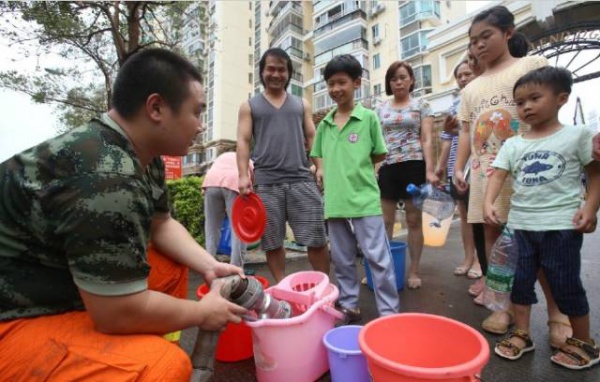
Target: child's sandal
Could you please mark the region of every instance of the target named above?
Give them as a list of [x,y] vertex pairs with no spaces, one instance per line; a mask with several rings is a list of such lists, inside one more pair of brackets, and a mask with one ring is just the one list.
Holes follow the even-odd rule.
[[[555,353],[551,358],[552,362],[569,369],[576,370],[580,370],[589,368],[599,363],[600,361],[600,348],[592,338],[592,344],[587,343],[572,337],[566,340],[566,344]],[[576,363],[574,364],[566,363],[556,357],[561,353],[565,355]],[[570,349],[566,346],[572,346],[582,350],[585,356],[576,351]]]
[[[533,351],[536,348],[530,337],[525,331],[518,329],[514,329],[509,332],[507,337],[499,341],[496,345],[494,350],[497,355],[503,358],[513,361],[520,359],[525,353]],[[512,337],[516,337],[522,340],[526,345],[522,348],[509,341]],[[508,355],[501,351],[502,346],[507,349],[512,353],[512,355]]]

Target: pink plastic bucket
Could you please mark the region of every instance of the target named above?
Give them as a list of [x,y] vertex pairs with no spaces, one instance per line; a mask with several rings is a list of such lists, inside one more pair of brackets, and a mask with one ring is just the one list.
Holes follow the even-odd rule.
[[405,313],[378,318],[365,326],[359,335],[360,348],[367,359],[369,370],[374,382],[422,382],[429,381],[466,382],[477,381],[475,375],[480,373],[489,360],[489,346],[484,337],[474,329],[460,322],[440,316],[415,313]]
[[[306,272],[305,276],[296,274],[291,278],[292,284],[286,282],[282,284],[285,290],[277,296],[285,295],[291,304],[294,316],[287,319],[264,319],[246,323],[252,331],[256,375],[259,382],[314,382],[329,369],[328,354],[322,340],[325,333],[334,327],[335,320],[344,316],[332,307],[339,294],[338,289],[327,281],[326,288],[322,289],[324,278],[309,274],[314,272]],[[266,293],[272,293],[281,283],[266,290]],[[309,301],[320,295],[311,305],[304,305],[304,301]],[[313,287],[316,293],[308,293]]]

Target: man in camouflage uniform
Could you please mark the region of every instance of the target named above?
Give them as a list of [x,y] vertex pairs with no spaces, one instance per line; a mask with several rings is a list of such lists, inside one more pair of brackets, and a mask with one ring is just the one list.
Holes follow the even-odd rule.
[[[201,129],[200,115],[206,105],[201,75],[190,63],[173,53],[160,49],[148,49],[134,55],[122,66],[114,85],[112,109],[89,124],[42,143],[15,156],[0,165],[0,374],[4,380],[85,380],[91,378],[108,381],[133,380],[188,380],[192,365],[183,351],[159,336],[194,326],[207,330],[220,330],[230,321],[239,322],[244,309],[222,298],[216,288],[199,302],[176,298],[152,289],[152,273],[162,271],[169,278],[183,273],[164,272],[168,264],[194,269],[209,282],[218,277],[242,272],[240,268],[218,262],[196,243],[183,226],[170,217],[161,155],[185,155],[189,146]],[[158,268],[147,261],[147,243],[166,255]],[[180,280],[170,280],[166,284],[177,284]]]

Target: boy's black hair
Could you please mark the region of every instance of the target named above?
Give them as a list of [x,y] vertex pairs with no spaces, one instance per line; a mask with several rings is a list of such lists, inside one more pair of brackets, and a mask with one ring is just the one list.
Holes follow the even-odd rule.
[[572,75],[570,71],[564,68],[561,68],[549,66],[545,66],[531,71],[519,78],[513,88],[513,96],[519,86],[520,87],[529,84],[546,85],[552,88],[554,94],[566,93],[570,94],[572,89],[573,81]]
[[172,110],[177,113],[181,105],[189,95],[189,82],[194,81],[202,83],[202,77],[198,70],[188,60],[169,50],[158,48],[151,48],[141,50],[129,56],[121,67],[114,83],[112,97],[112,107],[125,119],[133,117],[144,104],[151,94],[158,93]]
[[463,60],[454,68],[453,75],[455,79],[456,79],[458,72],[459,68],[463,65],[467,65],[468,67],[468,60]]
[[269,56],[278,58],[284,60],[286,64],[288,72],[288,80],[285,86],[286,90],[292,78],[293,71],[293,67],[291,59],[287,52],[281,48],[275,47],[276,48],[271,48],[264,52],[259,62],[259,74],[260,80],[262,85],[266,88],[263,77],[263,72],[265,68],[266,64],[266,60]]
[[[515,29],[514,16],[505,6],[495,6],[482,11],[475,16],[469,29],[469,36],[471,31],[471,27],[478,22],[485,22],[499,29],[503,32],[507,32]],[[525,35],[515,31],[508,42],[508,46],[511,56],[518,58],[526,56],[529,49],[529,43]]]
[[352,80],[356,80],[362,76],[362,67],[360,63],[353,55],[347,54],[342,54],[335,57],[328,62],[324,69],[324,76],[325,82],[334,75],[338,73],[344,73],[348,75]]

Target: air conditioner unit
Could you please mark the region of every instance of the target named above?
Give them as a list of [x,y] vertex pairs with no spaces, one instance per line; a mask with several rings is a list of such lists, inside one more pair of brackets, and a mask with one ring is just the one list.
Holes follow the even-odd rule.
[[370,16],[373,18],[385,10],[385,4],[381,1],[378,3],[371,9]]
[[381,43],[382,39],[382,38],[378,36],[377,38],[376,36],[373,40],[373,44],[375,45],[379,45]]
[[305,61],[309,62],[311,59],[310,53],[306,52],[307,53],[304,53],[303,57],[304,61]]

